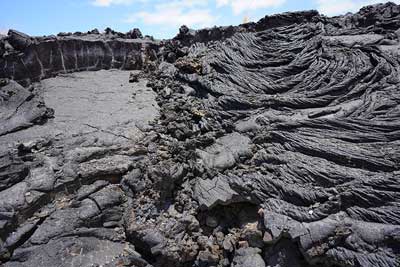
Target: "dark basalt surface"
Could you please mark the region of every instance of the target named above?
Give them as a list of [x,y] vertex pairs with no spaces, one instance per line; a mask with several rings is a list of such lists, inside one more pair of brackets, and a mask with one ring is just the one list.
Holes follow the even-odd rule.
[[[388,3],[363,8],[356,14],[330,18],[308,11],[268,16],[256,23],[194,31],[183,26],[175,39],[159,42],[141,38],[137,30],[124,35],[107,30],[107,34],[71,35],[48,40],[28,37],[12,32],[2,42],[2,51],[7,51],[0,60],[0,76],[20,81],[25,87],[4,78],[1,89],[0,164],[0,257],[5,266],[132,266],[145,267],[228,266],[237,267],[374,266],[400,266],[400,33],[400,6]],[[122,73],[73,74],[74,84],[68,97],[80,99],[80,78],[85,97],[104,102],[104,119],[83,118],[74,126],[74,116],[85,112],[72,112],[68,121],[72,127],[60,134],[52,134],[52,129],[64,121],[57,116],[65,109],[61,100],[70,82],[62,77],[40,83],[30,83],[60,73],[107,68],[131,69],[124,64],[115,65],[103,48],[111,43],[122,48],[112,54],[139,55],[132,68],[143,70],[130,76]],[[60,68],[53,64],[43,65],[54,47],[66,47],[58,58],[65,59],[68,53],[76,64],[77,47],[86,46],[90,49],[82,57],[82,65]],[[132,93],[126,104],[121,97],[105,98],[96,95],[110,91],[117,94],[120,86],[123,94]],[[98,104],[92,106],[88,101],[88,114],[98,113]],[[99,82],[97,86],[88,86],[91,80]],[[53,108],[45,99],[55,99]],[[115,86],[104,81],[115,78]],[[126,122],[117,119],[128,113]],[[48,135],[40,134],[50,128]],[[86,120],[97,123],[89,126]]]
[[106,31],[108,32],[104,34],[100,34],[95,30],[84,34],[80,33],[70,34],[59,34],[58,36],[36,37],[33,38],[24,34],[14,30],[10,30],[7,39],[2,42],[0,50],[0,77],[7,77],[15,80],[21,83],[25,84],[54,76],[61,73],[66,73],[79,71],[107,69],[114,68],[128,70],[141,70],[147,68],[150,63],[156,60],[156,54],[160,46],[158,42],[150,38],[137,38],[141,36],[140,31],[135,34],[131,32],[124,34]]

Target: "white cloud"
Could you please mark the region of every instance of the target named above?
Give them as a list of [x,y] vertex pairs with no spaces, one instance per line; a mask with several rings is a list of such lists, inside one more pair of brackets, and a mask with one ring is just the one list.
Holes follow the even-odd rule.
[[91,2],[93,5],[103,7],[107,7],[113,5],[128,5],[132,3],[133,3],[134,0],[95,0]]
[[132,23],[140,21],[148,25],[175,26],[187,25],[193,27],[197,26],[200,27],[207,27],[212,25],[215,21],[215,19],[207,7],[208,1],[204,0],[175,0],[171,2],[156,4],[153,11],[143,11],[132,14],[125,19],[125,23]]
[[233,13],[237,15],[246,11],[253,10],[262,9],[260,8],[278,7],[284,4],[285,4],[286,0],[250,0],[246,1],[242,0],[216,0],[216,3],[217,7],[228,6],[228,5],[232,7]]
[[217,7],[220,7],[225,6],[229,4],[230,0],[216,0]]
[[[339,15],[344,14],[348,12],[352,12],[354,13],[358,11],[363,6],[375,4],[383,2],[384,1],[376,0],[334,0],[336,1],[328,0],[316,0],[317,6],[318,11],[323,14],[329,16]],[[399,3],[400,3],[400,0],[392,0],[392,2]]]
[[208,1],[206,0],[176,0],[168,2],[160,1],[165,3],[160,3],[156,5],[156,8],[159,9],[168,9],[179,8],[177,9],[184,8],[188,8],[201,7],[208,6]]

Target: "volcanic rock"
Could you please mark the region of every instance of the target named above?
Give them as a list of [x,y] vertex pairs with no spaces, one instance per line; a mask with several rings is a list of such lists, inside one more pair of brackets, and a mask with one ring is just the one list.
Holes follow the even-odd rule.
[[8,35],[8,41],[12,46],[14,48],[21,51],[25,50],[28,47],[33,43],[31,38],[30,36],[18,31],[14,30],[9,30]]
[[[330,18],[313,11],[293,12],[268,16],[255,23],[196,30],[182,27],[175,39],[159,41],[144,37],[137,29],[126,34],[107,29],[104,34],[96,31],[34,38],[13,30],[0,40],[0,257],[2,266],[131,266],[150,267],[233,266],[241,267],[288,266],[399,266],[400,236],[400,134],[399,53],[400,5],[386,3],[363,8],[358,13]],[[130,84],[130,73],[132,69],[134,82]]]
[[9,36],[7,40],[14,48],[24,53],[16,55],[7,55],[0,59],[0,77],[8,77],[25,84],[54,76],[61,73],[65,73],[88,70],[95,70],[115,68],[116,69],[140,70],[144,67],[143,57],[150,61],[154,59],[154,54],[156,54],[159,48],[158,41],[125,39],[119,36],[101,35],[96,31],[92,31],[85,35],[60,35],[55,38],[38,37],[32,38],[16,31],[10,30]]

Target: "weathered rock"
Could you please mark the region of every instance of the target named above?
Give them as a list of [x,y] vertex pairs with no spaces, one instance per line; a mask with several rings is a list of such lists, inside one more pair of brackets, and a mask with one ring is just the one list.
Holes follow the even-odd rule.
[[258,249],[252,248],[239,248],[235,253],[235,257],[233,258],[233,262],[231,266],[236,267],[264,267],[266,266],[264,261],[260,255],[259,253],[262,252]]
[[54,112],[52,109],[46,107],[43,101],[25,88],[14,81],[10,81],[7,85],[0,87],[0,101],[3,103],[0,107],[0,136],[26,128],[38,123],[44,123],[47,119],[52,117]]
[[214,228],[218,226],[218,222],[217,218],[216,218],[213,216],[207,216],[206,221],[206,225],[212,228]]
[[77,35],[59,36],[56,38],[32,38],[23,34],[14,31],[10,31],[9,41],[14,48],[24,52],[18,55],[5,55],[0,60],[0,77],[4,77],[11,78],[22,83],[26,84],[32,81],[38,81],[45,78],[51,77],[60,73],[66,73],[87,70],[95,70],[115,68],[133,70],[131,69],[141,70],[144,64],[142,57],[146,57],[149,61],[153,60],[159,48],[159,42],[148,40],[142,40],[124,39],[120,37],[112,38],[96,33],[92,33],[85,35]]
[[217,265],[219,261],[219,257],[215,255],[209,251],[200,251],[198,257],[198,262],[197,266],[202,267],[208,267],[217,266]]
[[100,34],[99,30],[96,28],[90,31],[88,31],[88,34]]
[[65,266],[104,266],[108,264],[115,267],[118,263],[118,257],[123,253],[125,248],[128,244],[98,239],[91,237],[82,237],[78,238],[74,237],[67,237],[55,240],[43,246],[24,248],[18,249],[11,260],[4,265],[7,267],[17,267],[40,266],[53,266],[61,264]]
[[300,251],[298,250],[293,242],[287,239],[283,239],[269,249],[264,256],[268,261],[268,266],[272,266],[276,267],[281,266],[288,266],[299,267],[306,266],[307,264],[302,256]]
[[23,160],[16,155],[15,154],[3,152],[0,156],[0,160],[1,164],[0,165],[0,190],[4,190],[21,181],[29,174],[29,166],[26,166]]
[[21,51],[25,50],[28,47],[33,43],[31,37],[21,32],[19,32],[15,30],[9,30],[8,35],[8,41],[13,47],[14,48]]
[[138,193],[145,189],[146,185],[146,182],[144,178],[143,180],[143,174],[141,170],[139,169],[134,169],[131,171],[123,177],[121,183],[123,186],[127,186],[129,189],[133,191],[133,193]]
[[139,82],[139,77],[140,77],[139,73],[130,73],[129,80],[130,83],[134,83]]
[[89,178],[94,177],[112,180],[117,181],[121,180],[123,174],[127,173],[130,169],[132,165],[132,159],[128,156],[117,155],[109,158],[95,159],[80,164],[79,175],[84,178]]
[[193,193],[193,197],[197,200],[201,208],[205,209],[209,209],[218,205],[227,205],[231,203],[238,202],[242,200],[238,193],[231,189],[227,182],[225,177],[221,176],[222,177],[216,177],[211,180],[206,180],[199,178],[196,183],[194,189]]
[[250,146],[250,141],[248,137],[242,136],[236,133],[235,133],[219,138],[221,139],[216,140],[216,143],[209,147],[204,150],[198,150],[197,152],[202,161],[207,167],[211,169],[215,168],[223,170],[232,167],[239,161],[241,157],[246,157],[251,155]]
[[152,248],[163,243],[165,239],[163,235],[160,232],[152,230],[153,231],[147,231],[144,236],[143,238],[143,242],[149,247]]
[[[363,8],[359,13],[331,18],[319,15],[316,11],[295,12],[268,16],[255,23],[198,30],[182,27],[175,39],[158,42],[133,31],[126,34],[107,29],[104,35],[96,31],[45,37],[30,37],[15,32],[0,40],[0,78],[12,78],[24,85],[58,74],[69,80],[50,79],[26,88],[6,79],[1,82],[0,187],[0,259],[5,266],[149,266],[160,267],[207,266],[399,266],[399,151],[399,48],[400,6],[388,3]],[[128,75],[107,71],[64,75],[69,72],[106,68],[138,69],[142,71],[140,81],[130,85]],[[47,120],[45,104],[55,106],[55,117]],[[49,98],[46,86],[59,91]],[[160,106],[160,117],[156,112],[151,106]],[[84,76],[93,79],[89,84]]]
[[142,33],[141,33],[140,29],[136,28],[133,29],[127,33],[128,38],[135,39],[142,39],[143,37]]
[[261,231],[257,229],[257,225],[254,224],[250,227],[246,227],[243,232],[241,237],[242,239],[247,241],[248,242],[250,247],[254,247],[263,248],[264,246],[263,240],[263,236]]

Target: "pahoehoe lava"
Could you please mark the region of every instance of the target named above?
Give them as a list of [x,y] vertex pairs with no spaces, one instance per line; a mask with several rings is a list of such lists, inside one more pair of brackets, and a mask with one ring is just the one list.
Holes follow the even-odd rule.
[[13,30],[0,39],[0,263],[6,266],[70,266],[205,267],[209,266],[256,267],[354,266],[389,267],[400,266],[400,8],[392,2],[362,8],[358,13],[330,18],[313,11],[296,12],[267,16],[256,23],[196,30],[182,26],[174,39],[159,41],[143,35],[136,29],[124,34],[108,29],[101,34],[96,30],[86,33],[66,33],[48,37],[31,37]]

